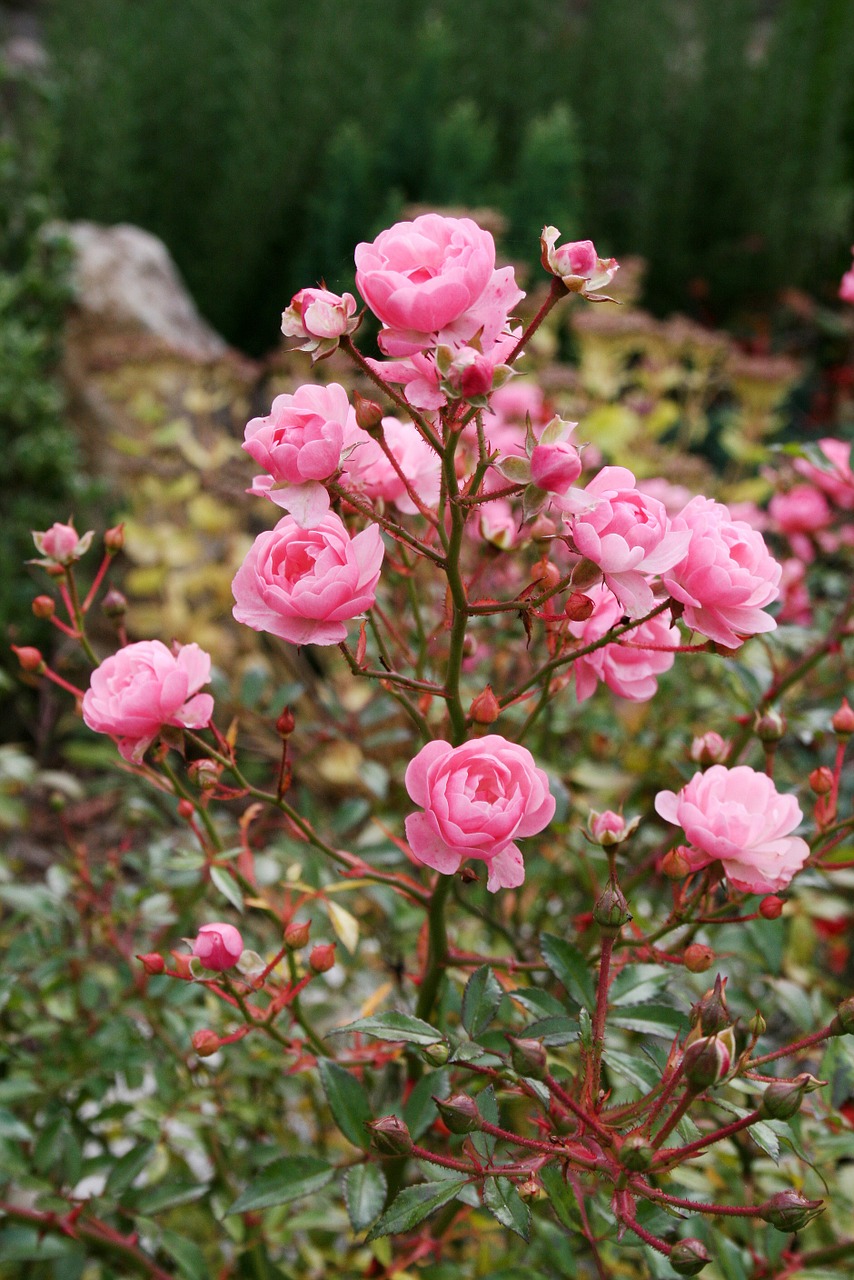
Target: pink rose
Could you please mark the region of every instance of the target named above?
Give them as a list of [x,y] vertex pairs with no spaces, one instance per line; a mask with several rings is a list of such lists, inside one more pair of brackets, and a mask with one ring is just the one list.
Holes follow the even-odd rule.
[[715,641],[730,648],[739,648],[745,637],[774,630],[777,624],[763,609],[778,597],[781,567],[770,554],[760,533],[744,522],[733,520],[726,506],[698,495],[673,520],[674,529],[690,531],[690,539],[686,554],[663,578],[670,595],[684,604],[684,620],[688,626]]
[[349,293],[340,296],[320,288],[308,288],[300,291],[293,297],[290,305],[282,314],[281,331],[287,337],[294,337],[307,340],[300,349],[312,353],[313,360],[322,359],[336,349],[340,338],[355,331],[360,323],[356,314],[357,306],[355,298]]
[[329,509],[328,495],[320,482],[331,477],[338,468],[346,431],[355,428],[355,414],[343,386],[333,383],[327,386],[303,385],[295,393],[276,396],[268,417],[252,419],[246,426],[244,448],[269,475],[256,477],[249,492],[267,497],[293,514],[304,524],[310,524]]
[[560,437],[553,439],[542,440],[533,447],[530,455],[531,481],[537,487],[547,492],[561,495],[565,494],[582,472],[581,454],[569,438],[578,424],[574,422],[561,423],[561,419],[554,419],[562,428]]
[[536,766],[530,751],[497,735],[488,735],[454,748],[444,741],[430,741],[409,764],[404,780],[410,798],[425,811],[406,817],[406,836],[416,860],[444,874],[454,874],[466,858],[482,859],[488,866],[488,891],[519,886],[524,880],[523,856],[513,840],[540,832],[551,820],[556,809],[546,773]]
[[[662,615],[658,615],[629,632],[620,642],[613,642],[575,660],[572,665],[576,683],[576,694],[579,702],[584,701],[594,693],[599,682],[604,682],[617,696],[636,702],[647,701],[657,693],[657,677],[672,668],[675,658],[674,648],[680,643],[680,633]],[[585,646],[599,640],[621,621],[623,610],[619,601],[603,583],[584,591],[593,604],[593,612],[583,622],[569,622],[568,629]]]
[[141,762],[145,752],[164,726],[202,728],[209,724],[213,711],[213,697],[197,691],[210,680],[211,657],[194,643],[179,647],[174,653],[159,640],[129,644],[106,659],[94,670],[82,704],[83,719],[90,729],[113,736],[123,757],[136,763]]
[[662,503],[636,489],[634,474],[625,468],[609,466],[603,468],[586,487],[580,499],[590,504],[575,515],[572,524],[572,537],[577,551],[602,570],[606,584],[618,598],[629,616],[637,618],[654,608],[655,601],[647,577],[667,571],[683,557],[690,540],[690,533],[673,528]]
[[240,932],[232,924],[216,922],[202,926],[192,945],[192,953],[200,962],[204,969],[215,971],[224,971],[234,966],[239,959],[244,949]]
[[811,626],[813,614],[812,604],[806,582],[806,567],[802,560],[791,557],[782,562],[782,569],[780,587],[782,605],[779,614],[780,621],[803,626]]
[[292,644],[334,645],[347,637],[346,622],[373,605],[384,552],[379,526],[372,525],[351,539],[341,519],[330,511],[309,529],[302,528],[292,516],[285,516],[273,529],[258,536],[233,581],[234,617],[254,629],[275,635]]
[[32,535],[36,548],[45,559],[42,563],[49,568],[57,565],[68,566],[82,557],[88,549],[92,541],[94,531],[89,531],[80,538],[72,524],[64,524],[56,522],[45,532],[33,531]]
[[[854,303],[854,265],[843,275],[840,283],[839,292],[840,299],[848,303]],[[854,246],[851,251],[854,252]]]
[[516,545],[519,540],[520,513],[516,512],[506,499],[495,499],[489,502],[481,504],[479,508],[479,516],[475,528],[482,539],[500,550],[509,550]]
[[[418,509],[400,476],[377,441],[354,423],[348,429],[344,442],[347,455],[342,465],[342,485],[375,501],[381,500],[390,503],[405,514],[415,514]],[[441,458],[423,438],[412,422],[403,422],[391,416],[381,419],[384,437],[404,476],[421,502],[428,507],[434,507],[438,503],[440,484]]]
[[823,456],[821,466],[802,458],[795,459],[795,469],[803,476],[823,490],[834,504],[844,510],[854,509],[854,473],[851,466],[851,443],[830,437],[818,440],[818,448]]
[[769,514],[778,530],[787,536],[796,554],[808,564],[815,558],[815,551],[809,536],[827,527],[832,521],[832,512],[823,491],[809,484],[799,484],[784,493],[775,494],[768,506]]
[[595,298],[599,290],[607,286],[620,267],[613,257],[607,260],[599,258],[592,240],[571,242],[556,248],[560,232],[554,227],[545,227],[541,237],[541,260],[545,269],[562,280],[568,290]]
[[802,821],[802,812],[794,796],[778,794],[771,778],[746,766],[713,765],[704,772],[696,774],[680,792],[662,791],[655,798],[655,810],[666,820],[682,827],[693,848],[685,850],[692,871],[700,870],[718,859],[722,862],[726,876],[736,888],[751,893],[769,893],[784,889],[806,862],[810,851],[806,841],[790,834]]

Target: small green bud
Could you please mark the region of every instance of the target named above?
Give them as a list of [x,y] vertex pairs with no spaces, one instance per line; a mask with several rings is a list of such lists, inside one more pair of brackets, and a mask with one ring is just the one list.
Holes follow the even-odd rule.
[[685,1238],[673,1244],[669,1259],[671,1265],[676,1274],[684,1276],[695,1276],[711,1261],[711,1257],[702,1242],[695,1238]]
[[765,1019],[758,1010],[749,1021],[747,1025],[747,1029],[751,1035],[756,1037],[757,1039],[764,1035],[767,1028],[767,1024]]
[[366,1123],[366,1127],[370,1133],[372,1142],[376,1149],[383,1154],[396,1155],[406,1154],[412,1150],[413,1142],[406,1124],[396,1116],[390,1115]]
[[447,1063],[450,1053],[449,1045],[444,1041],[440,1041],[426,1045],[421,1048],[421,1055],[424,1061],[433,1066],[438,1067],[442,1067]]
[[626,1135],[619,1152],[619,1161],[622,1167],[632,1172],[642,1172],[649,1168],[655,1154],[654,1150],[640,1133]]
[[734,1035],[730,1027],[716,1034],[698,1038],[686,1047],[683,1057],[683,1068],[685,1077],[692,1089],[698,1092],[720,1082],[729,1073],[735,1054],[735,1046]]
[[718,974],[716,978],[714,988],[707,991],[692,1009],[692,1022],[695,1026],[698,1022],[702,1034],[706,1036],[712,1035],[731,1025],[733,1021],[728,1009],[724,992],[726,981]]
[[785,717],[773,708],[769,708],[761,716],[757,715],[754,727],[757,737],[765,744],[777,743],[783,736],[787,727]]
[[854,1034],[854,997],[848,997],[839,1004],[836,1014],[830,1024],[830,1035],[835,1036]]
[[824,1205],[822,1200],[810,1200],[794,1190],[787,1190],[777,1194],[760,1207],[760,1217],[778,1230],[786,1233],[795,1232],[803,1228],[815,1217],[823,1211]]
[[625,897],[616,882],[611,881],[601,895],[594,906],[593,917],[596,923],[604,930],[617,931],[632,919]]
[[433,1098],[441,1117],[452,1134],[467,1134],[478,1130],[481,1126],[481,1117],[474,1099],[464,1094],[456,1094],[446,1099]]

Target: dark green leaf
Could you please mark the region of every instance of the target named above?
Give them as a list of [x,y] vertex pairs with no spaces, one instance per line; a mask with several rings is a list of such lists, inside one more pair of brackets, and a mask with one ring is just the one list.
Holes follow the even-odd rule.
[[512,1183],[505,1177],[490,1178],[484,1180],[483,1195],[483,1203],[500,1223],[527,1241],[530,1237],[531,1219],[530,1209],[521,1198]]
[[209,1187],[204,1182],[194,1181],[173,1181],[160,1183],[126,1193],[126,1201],[129,1197],[135,1212],[148,1216],[199,1199],[208,1193]]
[[541,1039],[546,1046],[551,1047],[563,1046],[573,1042],[578,1039],[579,1031],[579,1024],[577,1020],[564,1016],[553,1016],[540,1019],[525,1028],[525,1036],[535,1039]]
[[340,1034],[350,1032],[359,1032],[384,1041],[402,1041],[422,1045],[437,1043],[443,1040],[443,1034],[417,1017],[394,1011],[386,1013],[363,1018],[338,1028],[334,1028],[330,1034]]
[[160,1242],[162,1248],[177,1262],[180,1273],[188,1280],[207,1280],[210,1275],[210,1269],[200,1248],[192,1241],[170,1230],[162,1230]]
[[671,1039],[678,1032],[685,1030],[687,1023],[684,1015],[668,1006],[654,1005],[647,1005],[632,1009],[623,1007],[609,1016],[609,1026],[611,1025],[653,1036],[661,1036]]
[[354,1231],[364,1230],[373,1222],[382,1209],[385,1201],[387,1186],[385,1174],[379,1166],[374,1164],[359,1164],[348,1169],[344,1178],[344,1192],[347,1209]]
[[609,1004],[614,1007],[625,1005],[635,1006],[642,1004],[657,995],[671,983],[671,975],[666,971],[662,971],[661,966],[638,964],[626,966],[617,976],[611,986],[609,993]]
[[118,1160],[110,1172],[105,1187],[105,1194],[110,1197],[118,1198],[134,1181],[145,1166],[154,1148],[154,1143],[143,1143],[134,1147]]
[[566,1016],[573,1011],[551,993],[535,987],[517,989],[507,993],[513,1001],[522,1006],[525,1010],[533,1015],[541,1017],[548,1016]]
[[437,1096],[444,1099],[450,1091],[450,1081],[448,1072],[442,1069],[424,1074],[413,1088],[403,1108],[403,1119],[410,1131],[411,1136],[417,1141],[430,1126],[438,1114],[432,1097]]
[[295,1200],[321,1189],[331,1180],[334,1170],[324,1161],[314,1157],[284,1157],[269,1164],[261,1174],[237,1199],[227,1210],[228,1214],[263,1209]]
[[[491,1084],[480,1092],[477,1098],[478,1110],[485,1121],[493,1125],[499,1125],[499,1112],[494,1089]],[[495,1151],[496,1139],[494,1135],[478,1132],[471,1135],[470,1140],[483,1159],[490,1159]]]
[[365,1125],[372,1117],[371,1106],[363,1086],[350,1071],[328,1059],[320,1058],[318,1064],[321,1080],[332,1114],[340,1130],[349,1141],[360,1148],[367,1149],[370,1139]]
[[579,1224],[575,1200],[566,1182],[560,1167],[555,1164],[544,1165],[540,1172],[540,1179],[557,1217],[562,1225],[575,1232]]
[[588,962],[579,950],[564,940],[549,934],[542,934],[540,941],[541,952],[546,963],[574,1001],[590,1009],[595,1006],[595,992]]
[[489,967],[485,965],[477,969],[468,980],[463,995],[461,1015],[463,1026],[474,1040],[491,1022],[498,1008],[503,994],[503,990]]
[[404,1189],[368,1234],[367,1242],[385,1235],[400,1234],[408,1231],[454,1198],[467,1182],[463,1177],[435,1182],[428,1182]]
[[602,1057],[609,1069],[641,1090],[646,1090],[655,1086],[661,1080],[661,1072],[654,1064],[639,1056],[618,1051],[607,1047]]

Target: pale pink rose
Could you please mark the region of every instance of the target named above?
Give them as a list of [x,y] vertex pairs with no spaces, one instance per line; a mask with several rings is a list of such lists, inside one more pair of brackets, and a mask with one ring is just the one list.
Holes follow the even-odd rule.
[[818,440],[818,448],[823,456],[821,466],[813,463],[804,458],[795,459],[794,467],[800,474],[823,490],[834,504],[844,510],[854,509],[854,473],[851,466],[851,443],[830,437]]
[[495,246],[492,236],[471,220],[425,214],[410,222],[402,222],[381,233],[372,243],[359,243],[355,253],[357,287],[373,312],[384,324],[379,343],[385,354],[396,357],[407,356],[437,345],[437,341],[466,342],[483,329],[484,348],[491,345],[505,325],[510,310],[523,295],[516,287],[512,267],[495,271]]
[[307,504],[312,518],[317,518],[330,508],[328,495],[320,482],[329,478],[338,470],[346,431],[355,427],[355,413],[342,386],[332,383],[326,386],[304,384],[292,394],[277,395],[267,418],[253,418],[246,426],[243,448],[269,475],[256,477],[249,492],[267,497],[299,518],[305,516]]
[[92,541],[94,531],[89,531],[81,537],[77,533],[73,525],[56,522],[46,531],[31,531],[36,548],[45,559],[42,563],[50,567],[58,565],[67,566],[75,562],[85,554]]
[[605,259],[599,258],[592,240],[572,242],[556,247],[560,233],[554,226],[544,228],[541,238],[541,260],[545,269],[562,280],[568,290],[596,299],[599,290],[607,286],[620,267],[615,258]]
[[253,628],[279,637],[292,644],[335,645],[347,637],[346,623],[373,605],[384,552],[379,526],[372,525],[351,539],[341,519],[330,511],[309,529],[302,528],[292,516],[285,516],[273,529],[258,536],[233,580],[234,618]]
[[[374,501],[381,500],[392,505],[405,514],[415,514],[418,509],[402,480],[377,441],[354,423],[347,430],[344,443],[346,456],[342,464],[341,482],[343,486]],[[412,422],[386,417],[382,419],[384,437],[404,476],[421,502],[428,507],[435,507],[438,501],[440,485],[441,459],[421,435]]]
[[791,557],[783,561],[780,589],[782,603],[779,615],[780,622],[803,626],[811,625],[813,618],[813,608],[806,582],[807,569],[804,561]]
[[340,296],[320,288],[306,288],[294,295],[290,305],[282,314],[281,331],[287,337],[294,337],[306,340],[300,350],[311,352],[314,361],[324,358],[336,349],[341,337],[352,333],[358,328],[359,318],[356,314],[357,306],[355,298],[349,293]]
[[602,570],[606,584],[617,597],[630,617],[637,618],[653,609],[655,602],[648,578],[666,572],[683,557],[690,541],[690,532],[672,527],[663,504],[637,490],[633,473],[625,468],[609,466],[603,468],[578,497],[587,506],[575,514],[571,526],[572,538],[577,551]]
[[241,935],[237,928],[228,923],[215,922],[201,927],[197,936],[192,943],[192,953],[200,962],[203,968],[212,971],[223,971],[233,967],[240,958],[244,948]]
[[[638,702],[650,700],[657,691],[657,677],[673,667],[676,646],[680,644],[680,633],[661,614],[630,631],[620,643],[613,642],[575,660],[572,665],[578,701],[585,701],[594,693],[599,682],[603,682],[619,697]],[[569,622],[568,629],[584,647],[600,639],[621,622],[623,615],[622,605],[607,587],[600,583],[586,590],[585,594],[594,604],[593,612],[583,622]]]
[[480,505],[478,519],[473,527],[482,539],[500,550],[509,550],[515,546],[519,539],[520,514],[515,511],[506,499],[497,499]]
[[733,520],[726,506],[698,495],[673,519],[673,528],[691,533],[686,555],[664,575],[664,583],[671,596],[684,604],[684,621],[692,629],[729,648],[738,648],[746,637],[774,630],[777,624],[763,609],[779,595],[781,566],[770,554],[760,533],[744,522]]
[[406,817],[406,835],[414,857],[420,862],[444,874],[454,874],[466,858],[482,859],[488,867],[488,891],[519,886],[525,878],[522,854],[514,840],[540,832],[551,821],[556,807],[545,771],[537,767],[529,750],[498,735],[487,735],[454,748],[444,741],[431,741],[410,761],[404,780],[410,798],[425,811]]
[[114,736],[122,757],[139,764],[147,749],[165,726],[199,728],[207,726],[213,713],[213,697],[197,691],[210,680],[211,657],[194,643],[178,647],[175,653],[158,640],[129,644],[106,659],[92,672],[89,688],[84,695],[82,706],[83,718],[89,729]]
[[627,821],[623,815],[610,810],[599,812],[591,809],[588,823],[589,837],[606,849],[623,842],[632,835],[640,823],[640,817],[635,817]]
[[809,484],[799,484],[784,493],[775,494],[768,506],[769,514],[777,529],[787,536],[797,556],[809,564],[815,557],[815,549],[810,537],[829,525],[833,518],[827,499],[821,490]]
[[[649,477],[637,481],[637,487],[643,493],[660,501],[664,506],[669,516],[673,516],[679,513],[694,495],[686,486],[677,484],[660,477]],[[585,452],[584,461],[586,466],[588,462],[589,447]]]
[[773,893],[785,888],[809,857],[809,847],[804,840],[790,834],[802,821],[802,813],[795,796],[779,794],[769,776],[746,766],[713,765],[704,772],[696,774],[678,793],[663,791],[656,796],[655,807],[660,816],[683,829],[692,847],[685,851],[693,872],[717,860],[722,861],[726,876],[737,889],[753,893]]
[[692,739],[689,754],[691,760],[702,765],[721,764],[726,760],[730,750],[730,743],[715,731],[708,731]]

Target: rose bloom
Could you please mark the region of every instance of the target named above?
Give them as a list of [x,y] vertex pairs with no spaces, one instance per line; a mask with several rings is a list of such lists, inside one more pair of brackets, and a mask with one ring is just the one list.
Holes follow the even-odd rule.
[[[576,695],[579,702],[585,701],[594,693],[599,682],[604,682],[617,696],[636,702],[648,701],[657,693],[657,677],[673,667],[676,653],[665,651],[679,645],[681,638],[678,629],[670,624],[661,614],[628,632],[622,643],[610,643],[574,661],[572,665],[576,683]],[[585,595],[594,603],[594,611],[583,622],[569,622],[568,629],[585,646],[598,640],[621,621],[623,613],[622,605],[607,587],[600,583],[585,591]],[[643,644],[654,645],[655,649],[643,649]]]
[[763,609],[779,595],[781,567],[768,551],[761,534],[742,521],[733,520],[726,506],[698,495],[673,520],[673,528],[691,532],[686,554],[664,576],[664,583],[671,596],[684,604],[684,620],[688,626],[718,643],[730,648],[738,648],[746,637],[774,630],[777,624]]
[[768,506],[769,514],[778,530],[787,536],[795,553],[808,564],[815,558],[815,550],[810,536],[828,527],[833,518],[827,499],[821,490],[809,484],[799,484],[784,493],[775,494]]
[[454,874],[466,858],[474,858],[485,862],[488,870],[487,890],[516,887],[524,881],[524,864],[514,839],[539,833],[551,821],[556,807],[545,771],[537,767],[529,750],[498,735],[487,735],[454,748],[445,741],[431,741],[410,761],[404,780],[411,799],[425,811],[406,817],[406,835],[414,857],[420,862],[444,874]]
[[373,605],[384,552],[379,526],[372,525],[352,538],[338,515],[328,512],[312,528],[303,529],[292,516],[285,516],[273,529],[258,536],[233,581],[234,617],[254,629],[273,634],[292,644],[334,645],[347,638],[346,622]]
[[209,724],[213,711],[213,697],[197,691],[210,680],[211,657],[194,643],[179,647],[174,653],[157,639],[127,645],[105,660],[94,670],[82,704],[83,719],[90,729],[113,736],[123,758],[140,764],[145,752],[164,726],[202,728]]
[[544,227],[541,239],[541,260],[545,269],[561,279],[568,290],[590,296],[608,285],[620,267],[613,257],[607,260],[599,258],[592,240],[572,242],[556,247],[560,232],[554,227]]
[[346,293],[340,296],[322,288],[305,288],[292,297],[291,305],[283,312],[281,328],[283,334],[288,337],[308,338],[326,341],[338,338],[353,331],[356,326],[355,313],[357,309],[356,301],[352,294]]
[[[854,304],[854,264],[842,277],[839,288],[839,295],[840,299],[848,303]],[[854,252],[854,246],[852,246],[852,252]]]
[[277,482],[292,484],[328,479],[338,468],[346,428],[351,424],[355,425],[355,413],[342,386],[332,383],[327,386],[303,385],[292,394],[283,394],[275,397],[269,416],[250,420],[245,429],[244,450]]
[[790,834],[802,821],[802,813],[795,796],[779,794],[769,777],[746,766],[713,765],[704,772],[698,773],[678,793],[663,791],[656,796],[655,807],[661,817],[682,827],[692,847],[685,851],[692,871],[700,870],[717,860],[721,860],[726,875],[735,888],[752,893],[773,893],[785,888],[806,862],[810,851],[806,841]]
[[817,442],[824,459],[824,465],[817,465],[804,458],[796,459],[794,465],[796,470],[812,483],[821,488],[834,504],[844,510],[854,509],[854,473],[851,466],[851,443],[829,437]]
[[[356,425],[355,420],[348,427],[344,443],[347,455],[342,465],[341,483],[345,487],[367,496],[372,501],[382,500],[393,505],[404,514],[415,514],[418,509],[397,472],[377,441]],[[403,422],[391,416],[381,419],[384,437],[403,474],[422,503],[433,508],[438,502],[440,486],[441,459],[420,434],[412,422]]]
[[192,953],[200,962],[203,968],[214,971],[224,971],[234,966],[243,952],[243,940],[237,928],[228,923],[215,922],[201,927],[196,938],[192,943]]
[[89,531],[81,537],[77,533],[73,525],[56,522],[46,531],[31,531],[36,548],[45,559],[44,563],[52,567],[56,565],[68,566],[84,555],[92,541],[94,531]]
[[677,531],[672,527],[663,504],[637,490],[633,473],[622,467],[606,466],[592,479],[578,499],[586,504],[586,508],[577,512],[572,521],[572,537],[577,551],[602,570],[606,584],[618,598],[629,616],[636,618],[654,608],[655,600],[647,577],[667,571],[685,554],[691,536],[686,530]]

